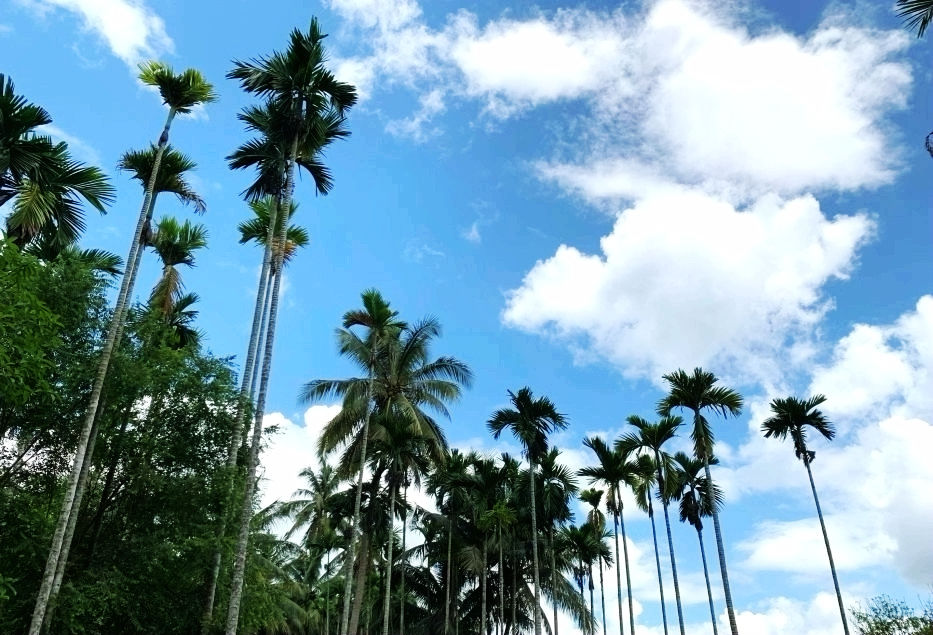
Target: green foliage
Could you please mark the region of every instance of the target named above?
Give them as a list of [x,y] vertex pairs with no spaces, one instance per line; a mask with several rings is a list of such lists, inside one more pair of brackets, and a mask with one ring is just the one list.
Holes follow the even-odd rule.
[[933,635],[933,601],[927,601],[919,611],[912,610],[904,601],[894,599],[886,595],[874,597],[866,607],[860,607],[850,610],[856,628],[861,635]]

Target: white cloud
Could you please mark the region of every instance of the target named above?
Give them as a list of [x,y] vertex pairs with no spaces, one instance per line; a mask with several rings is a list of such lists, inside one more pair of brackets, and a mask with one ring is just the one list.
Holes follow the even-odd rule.
[[166,30],[164,21],[142,0],[25,0],[26,5],[42,13],[58,8],[74,13],[81,17],[83,29],[94,33],[106,42],[112,53],[134,70],[139,62],[147,58],[154,57],[173,52],[174,45]]
[[464,239],[474,244],[479,244],[482,240],[482,236],[479,229],[479,221],[474,221],[467,230],[464,230],[461,234]]
[[534,332],[548,334],[616,363],[628,372],[656,376],[673,368],[729,362],[759,378],[774,372],[770,365],[786,340],[806,340],[829,306],[820,289],[831,278],[845,278],[851,269],[856,248],[871,235],[873,224],[865,215],[826,217],[812,196],[783,201],[770,196],[744,212],[701,193],[676,191],[641,202],[619,215],[611,233],[601,239],[601,254],[586,254],[563,244],[551,258],[536,263],[517,289],[509,292],[503,318],[508,325]]
[[102,164],[99,152],[91,145],[79,138],[66,132],[53,124],[48,124],[38,127],[37,131],[41,134],[50,136],[53,140],[66,142],[73,157],[94,166],[100,167]]
[[261,480],[261,506],[264,507],[277,500],[288,500],[298,488],[306,486],[298,474],[305,468],[320,469],[320,463],[317,451],[317,443],[322,429],[340,410],[340,405],[315,405],[307,409],[303,416],[303,425],[297,424],[281,413],[275,412],[266,414],[263,421],[264,427],[277,426],[279,431],[269,438],[260,458]]
[[445,110],[444,97],[444,92],[438,88],[427,93],[420,98],[420,108],[415,114],[408,118],[390,121],[386,126],[386,131],[396,136],[412,138],[415,142],[423,142],[441,133],[437,126],[427,127],[434,117]]

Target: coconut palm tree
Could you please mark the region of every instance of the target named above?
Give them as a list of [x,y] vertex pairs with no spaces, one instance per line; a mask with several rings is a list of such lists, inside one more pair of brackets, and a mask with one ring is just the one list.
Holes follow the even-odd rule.
[[190,112],[195,106],[213,101],[215,97],[212,87],[197,70],[189,69],[176,75],[169,66],[158,62],[148,62],[141,65],[139,78],[143,83],[157,88],[169,112],[157,144],[158,149],[144,197],[126,261],[126,267],[109,328],[103,346],[84,421],[80,432],[74,460],[63,500],[30,626],[29,635],[39,635],[48,605],[55,573],[61,553],[69,517],[74,507],[79,507],[83,493],[77,490],[83,461],[91,459],[87,451],[90,436],[113,351],[122,331],[129,299],[135,281],[136,271],[133,267],[137,252],[141,247],[141,237],[164,150],[168,142],[170,127],[176,114]]
[[[710,412],[718,413],[722,416],[737,416],[741,413],[743,400],[740,394],[729,388],[715,385],[718,380],[714,374],[696,367],[691,374],[681,369],[663,376],[664,381],[669,385],[669,394],[659,401],[658,412],[661,416],[670,416],[673,409],[678,408],[688,410],[693,413],[693,427],[691,431],[695,456],[704,462],[704,470],[707,480],[712,483],[709,461],[712,455],[714,439],[713,432],[705,413]],[[737,626],[729,581],[718,511],[715,505],[711,505],[725,600],[732,635],[738,635]]]
[[[605,517],[600,507],[602,501],[603,491],[595,489],[588,489],[580,492],[580,499],[585,503],[589,504],[591,508],[587,515],[587,522],[592,528],[597,535],[602,536],[605,532],[605,526],[606,522]],[[602,567],[604,560],[601,556],[598,562],[600,581],[601,603],[602,614],[603,632],[605,634],[607,630],[606,624],[605,603],[604,584]]]
[[534,586],[534,621],[535,635],[541,635],[540,590],[540,582],[535,484],[536,463],[547,449],[547,434],[567,428],[567,421],[565,416],[559,413],[551,400],[544,396],[535,399],[529,387],[522,387],[517,394],[508,391],[513,408],[498,409],[486,424],[496,440],[508,428],[518,438],[529,461],[530,468],[532,543]]
[[835,437],[835,427],[818,408],[827,398],[823,395],[819,394],[804,400],[793,397],[773,399],[770,404],[772,415],[762,423],[761,430],[766,438],[775,438],[783,440],[790,436],[792,440],[796,457],[803,462],[807,472],[825,544],[845,635],[849,633],[843,601],[825,524],[816,490],[811,467],[816,453],[807,447],[807,433],[809,429],[821,435],[829,441]]
[[183,284],[177,266],[182,265],[192,267],[194,263],[194,252],[207,246],[207,229],[201,224],[192,225],[190,221],[179,223],[174,217],[164,217],[159,222],[151,242],[152,249],[158,254],[163,266],[162,273],[152,290],[149,301],[150,306],[161,312],[163,316],[169,315],[176,301],[182,296]]
[[[713,631],[714,635],[718,635],[717,620],[713,600],[702,533],[703,526],[702,518],[712,516],[711,502],[717,507],[721,507],[724,499],[721,489],[707,480],[703,472],[703,462],[682,452],[677,452],[673,457],[674,470],[671,474],[671,479],[675,484],[675,498],[679,499],[680,521],[689,523],[696,529],[697,533],[706,584]],[[709,463],[714,465],[719,462],[714,456]],[[710,486],[713,490],[708,493]]]
[[667,416],[655,423],[651,423],[639,416],[633,415],[627,418],[627,422],[636,428],[637,432],[624,435],[619,441],[619,447],[626,451],[637,453],[643,452],[648,454],[654,459],[658,495],[662,503],[668,541],[679,626],[681,635],[685,635],[683,616],[674,548],[668,510],[671,492],[666,477],[671,468],[671,457],[662,449],[663,445],[675,437],[678,429],[683,422],[679,416]]
[[660,605],[662,616],[662,621],[665,635],[668,635],[668,628],[663,586],[663,580],[656,534],[656,528],[653,510],[653,489],[657,483],[657,470],[654,459],[649,454],[640,454],[634,463],[635,474],[632,480],[631,487],[638,507],[647,514],[651,523],[653,542],[659,586]]
[[628,554],[621,490],[623,486],[631,486],[636,472],[634,463],[628,461],[628,455],[624,450],[611,448],[600,437],[585,437],[583,444],[594,452],[597,458],[597,465],[582,468],[579,472],[580,476],[590,479],[591,483],[601,482],[607,493],[607,508],[613,516],[614,525],[615,554],[620,634],[623,632],[623,608],[621,574],[619,566],[619,527],[621,523],[623,542],[623,550],[630,619],[630,633],[634,634],[634,614]]
[[[341,123],[345,112],[357,101],[354,87],[336,80],[332,72],[325,67],[326,56],[323,44],[324,38],[316,19],[312,19],[308,33],[293,29],[287,50],[249,61],[237,61],[226,77],[239,81],[242,88],[274,105],[275,111],[283,115],[281,125],[265,134],[264,140],[278,148],[277,156],[284,156],[284,164],[260,160],[257,164],[260,180],[270,173],[272,191],[265,192],[279,197],[280,209],[290,209],[294,187],[295,167],[300,149],[312,145],[314,158],[327,143],[323,133],[324,114],[334,114]],[[270,296],[268,325],[265,337],[261,375],[254,417],[253,435],[247,462],[247,474],[226,625],[227,635],[235,635],[238,623],[255,475],[275,332],[281,280],[281,276],[275,276]],[[272,270],[281,271],[283,253],[273,259]],[[288,223],[283,222],[279,239],[280,244],[285,244]],[[365,463],[365,456],[360,465],[361,472]],[[346,635],[346,623],[340,635]]]

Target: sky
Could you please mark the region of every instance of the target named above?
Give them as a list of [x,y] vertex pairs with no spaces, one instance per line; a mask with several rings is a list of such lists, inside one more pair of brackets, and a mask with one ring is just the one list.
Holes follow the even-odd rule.
[[[47,108],[55,121],[46,131],[110,174],[119,194],[105,217],[89,211],[85,245],[124,254],[142,195],[138,185],[115,168],[121,153],[155,142],[165,114],[157,96],[135,80],[136,63],[149,57],[200,70],[216,85],[219,101],[175,122],[171,142],[200,164],[192,182],[206,199],[210,245],[183,279],[201,297],[199,323],[214,354],[243,359],[262,251],[237,244],[236,224],[249,213],[240,196],[251,175],[227,171],[224,157],[247,138],[235,114],[254,101],[224,76],[233,61],[283,49],[289,30],[320,18],[336,76],[357,86],[361,100],[348,117],[352,136],[326,150],[336,187],[328,197],[316,197],[307,178],[297,184],[298,221],[310,231],[311,242],[287,270],[266,420],[279,428],[263,455],[264,502],[286,497],[301,484],[296,472],[316,463],[316,433],[340,405],[299,405],[298,390],[309,379],[350,376],[355,370],[337,355],[333,331],[364,288],[377,287],[409,321],[433,314],[445,327],[434,354],[455,356],[470,364],[476,378],[444,426],[452,446],[490,452],[519,451],[514,439],[491,440],[484,423],[522,385],[551,398],[571,423],[555,440],[566,464],[576,469],[594,460],[580,444],[584,435],[619,436],[630,413],[652,418],[666,372],[700,365],[743,394],[747,404],[740,418],[714,421],[720,465],[713,472],[727,494],[721,517],[738,624],[744,633],[838,634],[838,611],[806,473],[789,444],[762,438],[759,429],[773,397],[825,393],[824,411],[838,429],[835,441],[813,440],[814,471],[847,604],[885,592],[915,605],[933,586],[933,461],[933,232],[929,188],[933,163],[922,144],[933,123],[930,43],[905,32],[888,3],[765,0],[530,3],[483,0],[334,0],[290,2],[143,0],[4,0],[0,14],[0,68],[30,100]],[[626,510],[637,621],[643,633],[661,633],[650,525],[630,500]],[[711,632],[695,533],[675,520],[672,528],[689,635]],[[154,258],[147,256],[136,291],[142,300],[158,275]],[[156,215],[194,216],[169,199],[160,199]],[[606,573],[607,616],[616,615],[614,573]],[[724,626],[721,591],[715,599]]]

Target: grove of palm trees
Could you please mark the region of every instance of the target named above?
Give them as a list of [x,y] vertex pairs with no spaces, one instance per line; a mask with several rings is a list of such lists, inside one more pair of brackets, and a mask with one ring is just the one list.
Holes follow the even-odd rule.
[[[282,34],[278,46],[227,60],[225,76],[153,59],[139,62],[131,88],[163,108],[108,166],[54,131],[60,113],[45,109],[10,76],[0,72],[0,633],[38,635],[171,634],[228,635],[682,635],[793,632],[761,597],[787,599],[798,585],[813,585],[830,633],[922,635],[933,633],[929,604],[918,610],[859,578],[866,567],[885,585],[898,552],[884,543],[853,542],[839,480],[863,478],[870,498],[875,455],[861,455],[863,475],[843,474],[838,446],[862,441],[849,422],[881,408],[859,384],[823,395],[815,382],[762,380],[765,372],[807,354],[803,344],[776,362],[756,343],[762,364],[698,363],[688,351],[657,364],[633,364],[610,381],[634,401],[579,383],[581,399],[568,408],[570,368],[617,359],[590,354],[591,332],[542,371],[537,343],[501,338],[502,327],[469,329],[474,283],[437,265],[449,250],[412,242],[395,245],[409,268],[422,272],[408,278],[363,240],[361,226],[407,226],[419,193],[386,190],[379,165],[339,154],[345,146],[368,144],[356,117],[373,117],[388,130],[397,124],[323,24],[315,18]],[[476,203],[477,219],[458,238],[479,246],[497,222],[513,233],[497,249],[524,253],[531,243],[503,213]],[[321,222],[342,189],[381,188],[384,207]],[[772,513],[817,551],[780,543],[769,570],[755,544]],[[237,206],[212,204],[224,186],[198,175],[199,164],[219,165],[238,183]],[[933,14],[930,2],[899,0],[896,8],[913,35],[923,36]],[[117,236],[126,255],[103,250],[99,219],[128,216],[133,231]],[[481,94],[484,84],[473,81],[422,100],[423,111],[445,112],[457,94]],[[291,439],[314,439],[294,465],[278,445],[284,420]],[[493,159],[452,143],[443,151],[466,169]],[[300,487],[270,499],[270,482],[284,463]],[[529,89],[512,111],[491,98],[487,111],[519,118],[539,95]],[[226,147],[193,143],[192,129],[223,126]],[[543,319],[540,334],[554,342],[586,331]],[[760,460],[782,489],[765,489],[747,467]],[[198,274],[209,261],[235,272],[217,285]],[[311,287],[339,297],[341,313],[324,312]],[[575,316],[585,308],[553,296],[539,304]],[[881,374],[907,386],[902,367],[873,358]],[[921,513],[903,543],[923,554]],[[210,110],[220,98],[237,104],[237,114],[221,121]],[[901,491],[881,492],[899,501],[922,495],[906,477]],[[522,294],[502,289],[507,324]],[[339,286],[355,266],[375,283]],[[448,23],[462,37],[477,26],[462,14]],[[576,249],[540,231],[528,232],[566,254]],[[927,402],[889,399],[898,415]],[[430,289],[444,287],[457,303],[440,304]],[[622,312],[643,298],[630,294],[610,308]],[[547,278],[541,259],[522,284]],[[716,329],[698,305],[690,320]],[[918,344],[910,359],[922,366],[929,351]],[[888,340],[907,341],[903,319]],[[307,413],[326,407],[326,422],[314,423]],[[863,411],[837,417],[835,402]],[[568,273],[565,289],[591,284]],[[788,280],[779,276],[767,282],[779,294]],[[477,258],[466,267],[481,273],[490,263]],[[483,390],[482,407],[462,405]],[[380,73],[400,62],[386,54]],[[627,337],[628,322],[606,338]],[[250,265],[230,264],[235,249]],[[803,552],[812,559],[780,568]],[[876,560],[856,552],[886,549]],[[500,190],[514,174],[495,175]]]

